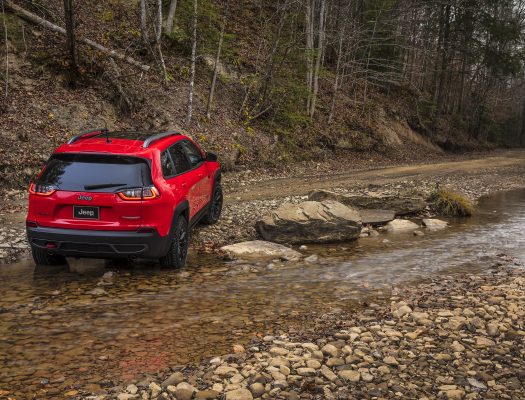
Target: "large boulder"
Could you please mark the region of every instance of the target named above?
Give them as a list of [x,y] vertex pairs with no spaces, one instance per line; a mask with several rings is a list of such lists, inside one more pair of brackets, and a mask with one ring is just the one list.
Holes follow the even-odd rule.
[[298,204],[285,203],[280,207],[262,220],[256,223],[257,230],[264,239],[279,243],[323,243],[352,240],[359,237],[362,224],[360,215],[356,210],[335,201],[328,200],[323,202],[309,201]]
[[412,195],[407,193],[398,195],[386,194],[376,194],[367,196],[361,195],[345,195],[325,190],[314,190],[308,194],[308,199],[312,201],[319,201],[330,200],[337,201],[348,206],[360,209],[370,209],[393,210],[397,216],[415,214],[422,211],[426,208],[427,203],[423,197]]
[[272,259],[279,258],[289,260],[299,260],[302,256],[300,253],[292,249],[282,245],[274,243],[258,240],[253,241],[248,241],[222,247],[221,250],[223,251],[232,257],[236,258],[259,259]]

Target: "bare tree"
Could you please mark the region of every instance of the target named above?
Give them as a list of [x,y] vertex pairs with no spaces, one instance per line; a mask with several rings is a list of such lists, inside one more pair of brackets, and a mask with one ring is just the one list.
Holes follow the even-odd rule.
[[190,125],[192,119],[193,111],[193,100],[195,79],[196,61],[197,35],[197,27],[198,7],[197,0],[193,0],[193,16],[192,39],[192,51],[191,56],[190,77],[187,112],[186,121],[186,125]]
[[314,36],[314,31],[313,27],[314,23],[313,15],[313,7],[315,4],[315,0],[306,0],[306,11],[305,15],[306,19],[306,30],[305,34],[306,38],[306,56],[307,78],[307,86],[308,94],[306,107],[306,111],[309,115],[310,111],[310,107],[312,91],[313,83],[313,74],[314,60],[313,56]]
[[313,90],[311,98],[310,109],[309,111],[310,117],[313,117],[315,113],[316,104],[319,87],[319,74],[320,70],[323,51],[325,31],[324,24],[325,19],[325,15],[326,0],[321,0],[319,15],[319,17],[318,46],[317,44],[315,66],[313,74]]
[[167,18],[165,28],[168,35],[172,33],[173,29],[175,13],[176,13],[177,4],[177,0],[171,0]]
[[5,90],[3,102],[4,102],[4,109],[8,108],[7,107],[7,103],[9,92],[9,58],[8,37],[7,24],[6,22],[4,6],[4,2],[2,0],[2,13],[4,30],[5,44],[5,49],[6,53],[5,60]]
[[162,51],[161,41],[162,37],[162,23],[163,19],[162,14],[162,0],[157,0],[157,19],[155,29],[156,46],[158,53],[159,57],[159,61],[160,67],[164,76],[165,83],[168,81],[168,76],[166,67]]
[[140,19],[141,35],[145,46],[148,48],[150,47],[149,34],[148,35],[147,13],[147,0],[140,0]]
[[220,35],[217,50],[214,67],[213,75],[208,99],[206,115],[209,120],[211,116],[211,108],[213,100],[219,67],[221,53],[223,42],[225,30],[225,21],[223,20],[221,27]]
[[70,62],[70,69],[73,74],[77,73],[78,69],[77,52],[76,48],[75,27],[75,16],[73,8],[74,4],[73,0],[64,0],[64,10],[66,34],[66,38],[67,46],[69,54]]
[[339,89],[343,54],[343,41],[345,33],[346,21],[346,17],[341,24],[338,41],[337,57],[336,66],[336,72],[334,80],[332,99],[330,109],[328,120],[328,124],[332,123],[334,111],[335,109],[337,96]]

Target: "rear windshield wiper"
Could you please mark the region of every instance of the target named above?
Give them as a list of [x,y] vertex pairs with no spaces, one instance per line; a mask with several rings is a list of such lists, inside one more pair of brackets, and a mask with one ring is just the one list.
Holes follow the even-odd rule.
[[86,190],[91,190],[107,188],[123,186],[127,186],[127,184],[125,183],[105,183],[107,184],[89,185],[85,185],[84,188]]

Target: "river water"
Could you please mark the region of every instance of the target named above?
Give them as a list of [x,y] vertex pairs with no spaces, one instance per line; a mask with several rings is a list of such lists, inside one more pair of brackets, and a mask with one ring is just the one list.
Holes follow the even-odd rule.
[[[304,324],[303,317],[339,310],[350,310],[365,299],[379,300],[387,296],[391,287],[417,283],[435,275],[483,271],[493,265],[497,254],[504,253],[525,261],[525,190],[501,193],[482,199],[477,214],[473,218],[452,221],[448,230],[419,237],[408,235],[382,235],[352,243],[327,246],[311,246],[303,253],[319,255],[318,262],[293,264],[279,263],[248,264],[240,262],[222,262],[212,257],[192,256],[184,270],[165,270],[152,263],[138,262],[124,266],[95,260],[73,260],[67,265],[56,267],[36,267],[28,260],[0,267],[0,398],[4,390],[20,398],[32,397],[45,398],[60,397],[71,388],[98,391],[161,371],[166,368],[229,352],[232,344],[247,342],[251,337]],[[112,270],[115,276],[107,282],[101,276]]]

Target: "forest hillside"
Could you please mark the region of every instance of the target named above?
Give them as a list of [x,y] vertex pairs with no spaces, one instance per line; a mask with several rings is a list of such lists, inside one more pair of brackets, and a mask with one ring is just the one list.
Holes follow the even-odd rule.
[[80,130],[105,126],[111,129],[185,129],[207,149],[217,151],[225,169],[281,166],[293,162],[339,158],[403,160],[431,157],[436,154],[525,144],[524,32],[525,2],[520,0],[406,0],[277,0],[99,0],[2,0],[0,134],[2,185],[25,185],[57,145]]

